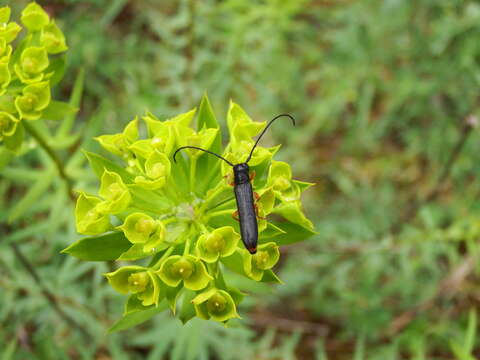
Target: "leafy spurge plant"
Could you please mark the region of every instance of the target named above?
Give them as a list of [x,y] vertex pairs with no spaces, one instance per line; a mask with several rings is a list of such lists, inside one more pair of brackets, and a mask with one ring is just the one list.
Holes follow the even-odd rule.
[[[240,239],[238,223],[231,217],[236,208],[232,185],[232,168],[223,166],[218,159],[196,150],[189,149],[173,163],[172,155],[176,148],[186,145],[199,146],[221,154],[233,163],[243,162],[254,143],[253,139],[267,124],[252,121],[237,104],[231,102],[227,117],[230,141],[223,151],[221,132],[208,100],[205,96],[201,103],[194,128],[195,109],[162,122],[149,112],[142,118],[147,136],[141,138],[140,122],[137,118],[131,121],[121,133],[96,138],[103,148],[120,159],[122,163],[113,162],[97,154],[86,153],[92,167],[100,179],[99,195],[79,193],[76,210],[77,232],[87,235],[97,235],[79,240],[63,251],[83,259],[131,261],[136,265],[122,267],[105,275],[113,288],[122,293],[130,295],[125,308],[124,318],[120,320],[121,328],[137,324],[139,311],[152,314],[141,318],[145,320],[156,312],[151,309],[163,310],[167,305],[175,313],[180,306],[180,319],[185,322],[194,316],[223,322],[238,317],[237,307],[244,294],[227,282],[229,273],[236,272],[254,281],[280,282],[272,270],[280,258],[279,245],[303,240],[314,232],[312,224],[303,214],[300,198],[302,192],[312,184],[292,179],[291,169],[287,163],[271,160],[280,146],[271,148],[257,147],[250,162],[252,171],[257,173],[252,185],[260,197],[257,203],[260,218],[258,252],[253,256],[244,249]],[[102,255],[95,253],[101,247]],[[265,219],[275,214],[275,219]]]
[[15,152],[19,150],[23,140],[25,127],[30,128],[30,124],[25,122],[43,118],[55,120],[60,119],[68,113],[75,112],[67,104],[51,100],[51,87],[59,81],[63,73],[65,62],[65,57],[59,54],[64,53],[67,49],[65,38],[61,30],[38,3],[32,2],[21,13],[21,22],[25,29],[22,39],[17,39],[23,29],[18,23],[10,20],[11,11],[8,6],[0,7],[0,150],[2,150],[2,142],[6,150]]

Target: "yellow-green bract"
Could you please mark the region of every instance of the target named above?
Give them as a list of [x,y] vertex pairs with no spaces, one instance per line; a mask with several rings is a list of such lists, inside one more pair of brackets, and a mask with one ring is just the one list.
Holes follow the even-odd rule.
[[[172,155],[176,148],[187,145],[202,147],[220,154],[233,163],[244,162],[254,142],[253,138],[261,132],[267,122],[255,122],[235,103],[231,102],[227,116],[229,142],[223,148],[221,130],[206,95],[202,100],[198,112],[194,109],[169,119],[161,120],[149,113],[130,122],[121,133],[96,137],[97,142],[117,160],[112,161],[98,154],[85,153],[100,182],[98,194],[79,194],[76,211],[77,231],[91,237],[83,238],[63,251],[83,259],[99,260],[98,246],[113,236],[121,237],[116,241],[109,240],[107,248],[102,249],[101,260],[131,261],[132,265],[123,267],[105,275],[116,290],[128,295],[122,325],[127,324],[133,313],[167,305],[185,322],[194,316],[224,322],[238,317],[237,306],[243,298],[243,292],[228,283],[229,276],[233,271],[255,281],[280,282],[272,269],[280,258],[279,246],[303,240],[314,233],[312,224],[303,213],[300,196],[312,184],[292,179],[290,164],[272,159],[280,146],[269,148],[259,147],[254,151],[250,164],[256,175],[253,181],[254,190],[260,195],[257,204],[260,218],[258,253],[252,256],[244,249],[240,239],[238,224],[231,216],[236,209],[232,185],[232,168],[223,166],[218,159],[190,149],[177,158],[177,163],[173,163]],[[270,214],[276,214],[274,222],[269,219]]]
[[51,100],[51,88],[62,76],[66,60],[62,54],[68,49],[63,33],[53,20],[37,3],[33,2],[26,6],[21,15],[21,23],[24,28],[10,19],[11,11],[8,6],[0,7],[0,146],[4,145],[9,150],[18,152],[22,144],[24,133],[24,121],[34,121],[43,117],[52,120],[62,119],[66,112],[75,112],[68,104]]

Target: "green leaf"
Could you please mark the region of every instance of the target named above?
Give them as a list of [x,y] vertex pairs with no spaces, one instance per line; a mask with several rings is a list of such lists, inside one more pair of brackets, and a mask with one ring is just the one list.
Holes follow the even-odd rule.
[[264,271],[263,276],[261,280],[261,282],[276,283],[283,284],[283,283],[274,272],[270,269]]
[[132,245],[127,239],[122,232],[114,232],[108,234],[80,239],[68,247],[61,251],[61,253],[66,253],[83,260],[92,261],[103,261],[116,260],[125,252],[129,249]]
[[315,183],[313,183],[301,181],[293,179],[292,182],[298,185],[300,192],[304,192],[307,189],[317,184]]
[[153,305],[149,306],[145,306],[143,305],[141,300],[138,298],[137,294],[134,294],[130,295],[126,303],[125,302],[124,315],[125,315],[132,312],[143,311],[147,310],[155,306]]
[[[84,85],[85,76],[85,72],[83,68],[81,68],[78,73],[75,81],[72,93],[70,98],[69,103],[73,108],[80,108],[80,105],[82,97]],[[59,129],[56,135],[59,137],[63,136],[69,133],[72,127],[73,123],[75,119],[75,114],[71,114],[66,116]],[[92,125],[90,121],[89,126]]]
[[51,60],[49,66],[46,70],[46,73],[53,73],[49,80],[50,80],[50,84],[52,87],[58,84],[63,78],[65,73],[66,67],[66,55],[62,55],[62,56],[55,57],[55,58]]
[[176,302],[180,293],[180,291],[184,288],[182,285],[178,285],[180,286],[174,287],[167,286],[164,288],[165,294],[165,296],[169,306],[173,314],[175,314],[176,310]]
[[160,196],[154,193],[150,190],[147,190],[137,185],[133,184],[127,186],[130,193],[132,197],[132,203],[144,209],[157,213],[161,212],[166,211],[173,205],[169,199],[165,197]]
[[25,134],[24,127],[21,122],[20,122],[17,127],[16,131],[15,132],[12,136],[5,137],[4,140],[5,147],[14,152],[14,153],[18,153],[18,152],[21,148],[24,138]]
[[0,147],[0,170],[3,170],[11,161],[14,158],[15,154],[15,153],[5,147]]
[[105,170],[117,173],[121,177],[124,182],[128,183],[132,183],[134,177],[129,173],[122,167],[116,164],[100,155],[91,152],[85,151],[84,152],[93,170],[99,179],[101,178]]
[[125,330],[140,324],[148,320],[157,314],[167,309],[167,305],[166,302],[162,302],[156,307],[152,307],[147,310],[130,312],[125,315],[111,326],[107,332],[111,333]]
[[[222,134],[218,123],[207,95],[206,92],[201,101],[198,114],[198,123],[197,127],[199,132],[203,128],[214,128],[219,129],[213,142],[209,150],[222,155]],[[199,160],[197,165],[198,169],[197,170],[199,174],[209,174],[208,176],[203,177],[201,182],[198,186],[198,193],[202,194],[206,192],[208,183],[213,179],[215,179],[214,174],[210,175],[211,170],[219,172],[217,169],[219,159],[212,156],[202,156]]]
[[242,293],[238,288],[231,286],[229,288],[228,286],[227,292],[230,294],[236,305],[240,304],[246,294]]
[[[152,256],[153,255],[152,251],[147,251],[149,252],[144,251],[144,244],[135,244],[132,246],[117,259],[118,260],[132,261]],[[162,251],[170,245],[167,244],[160,244],[156,249],[155,253],[161,252]]]
[[43,174],[34,185],[30,188],[26,194],[12,209],[8,218],[9,223],[11,223],[17,219],[25,213],[42,195],[44,195],[51,184],[54,178],[52,171],[50,171]]
[[[197,128],[199,132],[203,127],[210,128],[215,128],[219,129],[219,125],[214,113],[212,107],[208,98],[207,94],[205,93],[201,101],[198,114],[198,124]],[[210,149],[211,151],[216,152],[221,152],[222,140],[221,131],[219,131]]]
[[64,120],[66,116],[74,114],[78,111],[78,108],[73,107],[69,103],[53,100],[52,100],[48,106],[43,112],[42,116],[44,119],[51,120],[59,121]]
[[259,234],[259,243],[264,243],[269,241],[273,238],[280,235],[285,234],[285,233],[286,232],[276,225],[270,222],[267,222],[267,228]]
[[286,245],[295,243],[300,242],[318,233],[314,231],[299,225],[288,222],[272,222],[279,228],[286,233],[273,237],[275,238],[271,239],[279,245]]
[[248,277],[248,276],[245,272],[243,263],[244,263],[243,257],[242,257],[241,253],[237,250],[234,254],[228,257],[225,257],[220,259],[223,264],[229,269],[233,271],[246,277]]
[[196,315],[195,309],[193,303],[192,305],[192,301],[195,296],[195,292],[190,290],[186,290],[184,294],[182,304],[179,313],[179,318],[182,322],[184,324],[186,323]]
[[469,310],[468,325],[467,330],[465,338],[465,343],[464,348],[465,352],[470,353],[473,351],[475,344],[477,325],[477,317],[476,313],[475,308],[471,308],[470,312]]

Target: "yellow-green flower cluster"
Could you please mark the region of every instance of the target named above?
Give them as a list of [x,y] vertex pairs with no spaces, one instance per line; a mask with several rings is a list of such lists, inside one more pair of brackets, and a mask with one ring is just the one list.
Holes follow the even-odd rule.
[[[256,203],[259,219],[259,244],[257,253],[252,255],[244,249],[239,233],[239,224],[232,217],[236,207],[232,185],[232,168],[223,166],[218,158],[190,149],[178,155],[176,164],[171,157],[179,146],[196,146],[221,154],[235,164],[245,161],[257,135],[263,130],[267,122],[254,122],[236,103],[231,103],[227,117],[230,141],[223,149],[220,129],[207,98],[203,98],[198,113],[195,109],[170,119],[161,120],[149,113],[130,122],[121,133],[101,136],[96,139],[104,149],[120,161],[113,162],[97,154],[87,153],[88,158],[100,181],[99,195],[80,193],[76,209],[77,229],[79,233],[95,236],[81,240],[84,259],[89,242],[96,243],[112,233],[122,236],[127,245],[118,257],[118,248],[112,249],[113,259],[135,262],[105,275],[113,288],[130,296],[125,307],[125,318],[133,312],[142,311],[165,304],[175,311],[179,310],[182,321],[188,321],[192,316],[224,322],[238,317],[237,307],[243,296],[242,292],[227,283],[230,273],[235,272],[255,281],[280,282],[272,270],[280,256],[279,245],[302,240],[313,233],[312,223],[303,214],[299,195],[312,184],[293,180],[290,167],[287,163],[271,159],[280,147],[256,149],[249,164],[255,175],[253,186],[259,197]],[[74,244],[65,251],[75,255]],[[267,218],[276,213],[276,223]]]
[[21,15],[21,23],[25,29],[25,33],[22,39],[15,42],[15,48],[13,45],[23,28],[16,22],[10,20],[11,11],[8,6],[0,7],[0,142],[7,137],[12,137],[21,125],[21,120],[38,120],[51,102],[51,79],[59,69],[60,62],[52,63],[52,56],[65,52],[67,48],[64,35],[57,25],[37,3],[31,2],[23,11]]

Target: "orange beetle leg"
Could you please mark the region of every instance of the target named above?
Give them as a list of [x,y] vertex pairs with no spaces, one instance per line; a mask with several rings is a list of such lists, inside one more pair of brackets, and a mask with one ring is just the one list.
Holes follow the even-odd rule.
[[257,204],[254,204],[255,211],[257,218],[261,219],[262,220],[266,220],[266,217],[260,217],[258,212],[258,208]]
[[239,221],[238,212],[238,210],[232,213],[232,218],[237,221]]

